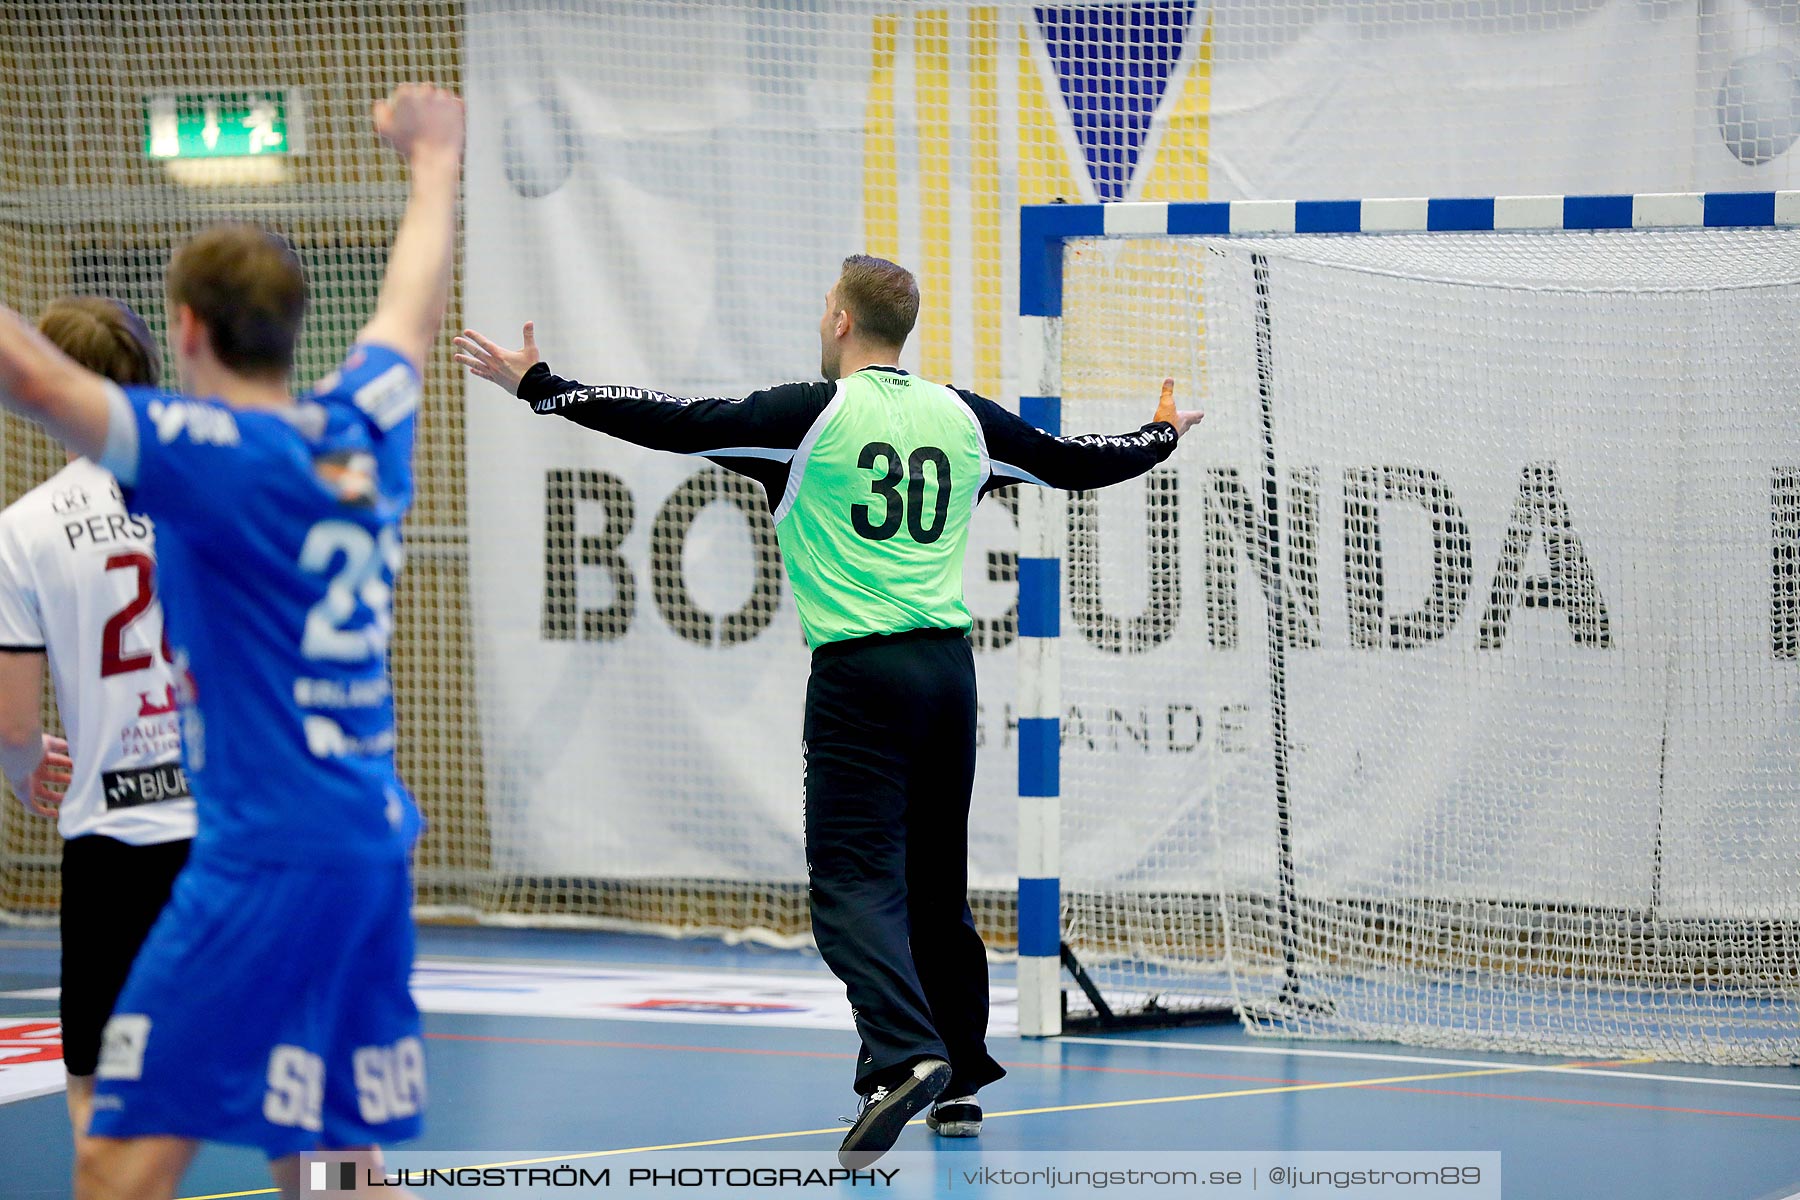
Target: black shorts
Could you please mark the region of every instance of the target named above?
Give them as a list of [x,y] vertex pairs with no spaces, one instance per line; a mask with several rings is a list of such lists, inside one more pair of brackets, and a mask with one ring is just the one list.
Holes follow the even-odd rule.
[[168,900],[175,878],[187,861],[190,843],[187,839],[138,847],[99,834],[66,840],[63,847],[61,923],[61,1016],[65,1066],[71,1075],[85,1076],[94,1074],[103,1030],[139,949]]

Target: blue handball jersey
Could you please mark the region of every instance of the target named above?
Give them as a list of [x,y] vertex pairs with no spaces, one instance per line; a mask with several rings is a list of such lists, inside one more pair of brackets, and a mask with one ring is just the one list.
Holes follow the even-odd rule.
[[403,559],[400,524],[412,498],[412,450],[421,380],[408,362],[389,348],[366,344],[354,348],[338,371],[284,412],[249,410],[148,388],[128,388],[115,398],[114,420],[127,408],[137,439],[110,437],[105,464],[126,485],[128,506],[155,521],[160,589],[182,706],[184,761],[200,821],[194,852],[259,862],[323,864],[341,860],[391,860],[407,856],[420,830],[420,814],[394,769],[395,719],[388,668],[393,587]]

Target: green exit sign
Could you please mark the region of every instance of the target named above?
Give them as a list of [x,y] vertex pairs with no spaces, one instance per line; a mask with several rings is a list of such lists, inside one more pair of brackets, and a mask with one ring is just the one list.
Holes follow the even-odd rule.
[[157,93],[147,98],[145,153],[152,159],[184,159],[286,155],[302,153],[304,125],[302,95],[299,89],[276,88],[253,90]]

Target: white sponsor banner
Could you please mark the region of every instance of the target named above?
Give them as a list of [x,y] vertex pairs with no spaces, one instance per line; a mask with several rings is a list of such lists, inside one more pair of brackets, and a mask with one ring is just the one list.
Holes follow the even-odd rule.
[[[1620,233],[1580,236],[1581,277],[1560,291],[1541,284],[1562,239],[1511,237],[1212,242],[1205,251],[1207,376],[1216,400],[1195,443],[1149,480],[1100,497],[1068,563],[1098,604],[1071,606],[1064,634],[1063,879],[1065,890],[1119,892],[1276,892],[1279,831],[1271,696],[1285,703],[1290,841],[1302,895],[1348,899],[1557,903],[1692,918],[1791,919],[1800,913],[1800,758],[1800,671],[1793,644],[1792,548],[1800,541],[1800,432],[1791,391],[1800,360],[1780,330],[1800,318],[1800,255],[1766,242],[1709,293],[1650,282],[1703,278],[1718,235]],[[1255,545],[1265,517],[1262,386],[1282,494],[1283,591],[1294,615],[1275,685]],[[1087,295],[1129,254],[1084,241],[1069,285]],[[1136,315],[1067,317],[1064,343],[1080,351]],[[1085,384],[1063,408],[1117,419],[1120,404]],[[1177,732],[1192,750],[1155,754]]]
[[[860,248],[858,197],[868,28],[864,15],[819,15],[800,30],[770,28],[770,15],[723,7],[699,26],[666,5],[616,5],[603,12],[518,14],[475,4],[469,13],[466,315],[469,325],[516,345],[521,322],[535,318],[544,357],[563,376],[647,385],[685,395],[742,395],[758,387],[818,374],[817,316],[843,256]],[[497,870],[518,874],[802,881],[801,714],[809,657],[785,583],[759,582],[759,562],[773,561],[772,532],[730,499],[684,492],[706,463],[637,449],[528,410],[490,384],[468,384],[469,522],[489,812]],[[1010,885],[1013,772],[1010,749],[996,746],[982,758],[973,840],[979,884]],[[969,604],[983,619],[1003,619],[1015,598],[1010,581],[990,582],[988,557],[1017,541],[1009,510],[986,503],[970,537]],[[985,734],[1000,742],[1014,686],[1010,653],[981,656]],[[793,58],[758,64],[752,47],[766,37],[792,38]],[[769,171],[767,164],[797,155],[809,166],[804,180]],[[553,605],[546,590],[562,555],[569,594]],[[597,72],[592,55],[638,47]],[[728,634],[724,617],[743,612],[747,628]],[[761,488],[749,484],[739,498],[761,508]]]
[[[1423,20],[1397,19],[1378,33],[1359,11],[1320,6],[1316,17],[1275,34],[1256,30],[1256,5],[1220,5],[1212,109],[1213,199],[1292,199],[1395,196],[1516,195],[1775,189],[1794,186],[1795,165],[1770,135],[1790,127],[1795,39],[1746,0],[1725,0],[1698,13],[1688,4],[1587,3],[1510,18],[1480,8]],[[1768,122],[1757,146],[1757,119]]]
[[[1609,291],[1593,281],[1564,293],[1396,283],[1370,274],[1322,271],[1272,255],[1269,290],[1319,297],[1327,311],[1307,315],[1308,335],[1280,341],[1282,462],[1319,473],[1320,647],[1288,656],[1295,850],[1305,886],[1325,895],[1408,895],[1486,901],[1552,901],[1690,917],[1800,917],[1800,824],[1797,820],[1800,673],[1772,644],[1772,472],[1800,458],[1800,428],[1789,389],[1800,365],[1781,329],[1800,315],[1794,287],[1712,293]],[[1358,320],[1383,305],[1418,306],[1417,320],[1396,323]],[[1382,420],[1355,419],[1356,398],[1380,393]],[[1659,239],[1656,255],[1674,267],[1685,251]]]
[[[821,11],[642,3],[576,12],[477,2],[468,11],[465,311],[470,325],[513,345],[526,318],[559,374],[691,394],[736,394],[815,371],[817,310],[841,257],[884,235],[956,316],[946,342],[952,383],[975,383],[984,311],[1006,332],[1017,306],[1013,214],[1024,179],[1077,179],[1076,199],[1095,195],[1090,149],[1056,73],[1069,54],[1031,6],[837,4]],[[694,481],[705,464],[625,447],[470,382],[467,399],[470,560],[492,846],[502,874],[801,881],[800,726],[808,661],[787,590],[758,574],[772,552],[747,492]],[[1196,153],[1193,128],[1169,125],[1170,111],[1205,95],[1206,194],[1211,199],[1792,187],[1791,37],[1751,7],[1618,4],[1583,5],[1553,18],[1401,18],[1378,31],[1359,15],[1324,5],[1272,30],[1251,5],[1199,6],[1180,36],[1195,42],[1156,114],[1124,194],[1169,199],[1162,154]],[[1558,483],[1592,539],[1598,587],[1619,600],[1613,650],[1511,683],[1497,664],[1541,638],[1569,638],[1567,622],[1523,608],[1509,648],[1472,674],[1465,645],[1388,652],[1351,647],[1342,572],[1321,579],[1322,646],[1295,657],[1294,722],[1313,730],[1345,710],[1365,717],[1301,739],[1293,783],[1314,797],[1300,849],[1331,880],[1342,835],[1374,829],[1367,853],[1405,858],[1401,840],[1455,824],[1456,771],[1482,774],[1501,761],[1544,777],[1531,816],[1541,833],[1477,861],[1471,887],[1513,879],[1520,863],[1580,869],[1580,831],[1615,822],[1629,793],[1631,838],[1655,837],[1658,769],[1693,781],[1686,795],[1789,784],[1775,741],[1722,774],[1706,767],[1705,739],[1743,722],[1717,686],[1677,687],[1667,713],[1618,706],[1617,687],[1669,681],[1668,645],[1630,622],[1657,620],[1625,518],[1700,519],[1647,481],[1681,431],[1668,422],[1626,437],[1577,430],[1557,446]],[[1109,805],[1110,829],[1065,840],[1071,878],[1268,879],[1274,851],[1268,703],[1256,579],[1243,576],[1239,646],[1212,645],[1199,602],[1155,651],[1127,660],[1139,691],[1066,713],[1065,778],[1121,781],[1147,768],[1175,803]],[[1474,637],[1528,464],[1544,461],[1543,429],[1510,420],[1519,396],[1500,391],[1462,426],[1418,424],[1411,438],[1373,444],[1347,419],[1285,449],[1287,463],[1319,470],[1322,562],[1342,562],[1345,471],[1393,465],[1437,468],[1441,446],[1492,435],[1448,480],[1469,520],[1474,580],[1458,638]],[[1013,653],[979,642],[984,745],[974,807],[972,882],[1002,888],[1014,877]],[[987,622],[1004,618],[1015,594],[1003,557],[1017,545],[1011,514],[990,500],[977,518],[968,573],[971,607]],[[1687,558],[1691,586],[1724,570],[1745,605],[1728,638],[1751,638],[1767,610],[1764,530],[1737,528],[1739,543]],[[1709,874],[1745,831],[1678,804],[1661,813],[1665,860],[1705,845],[1693,870]],[[1259,448],[1216,405],[1191,454],[1257,481]],[[1412,584],[1422,526],[1385,500],[1395,596]],[[1621,847],[1592,902],[1639,894],[1655,846]],[[1101,499],[1101,523],[1115,542],[1138,542],[1143,484]],[[1722,897],[1678,867],[1661,880],[1667,901],[1736,905],[1761,885],[1744,880]],[[1146,612],[1142,557],[1107,575],[1106,612]],[[1195,487],[1183,499],[1187,572],[1198,572],[1204,510]],[[1769,489],[1762,459],[1722,463],[1745,503]],[[988,259],[978,199],[997,190],[1003,254]],[[1433,669],[1438,683],[1408,710],[1374,702]],[[1000,396],[1014,393],[1011,333],[996,332]],[[1583,747],[1547,765],[1526,743]],[[1092,649],[1069,637],[1066,685]],[[1628,770],[1603,762],[1605,746],[1630,747]],[[1444,411],[1471,403],[1472,389],[1435,396]],[[1558,720],[1565,702],[1586,715],[1578,732]],[[1131,846],[1174,846],[1146,865]],[[986,127],[980,98],[991,88],[998,116]],[[1026,137],[1042,109],[1054,135]],[[1693,443],[1695,456],[1736,451]]]

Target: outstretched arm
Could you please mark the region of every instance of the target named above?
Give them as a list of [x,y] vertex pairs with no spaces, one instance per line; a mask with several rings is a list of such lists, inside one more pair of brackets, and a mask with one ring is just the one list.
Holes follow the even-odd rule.
[[73,362],[16,311],[0,305],[0,406],[37,423],[73,452],[97,460],[106,446],[112,397],[117,385]]
[[1182,435],[1201,420],[1201,412],[1175,409],[1173,380],[1165,380],[1157,409],[1151,421],[1134,432],[1114,435],[1089,434],[1069,437],[1053,437],[996,404],[970,392],[959,392],[980,421],[993,465],[992,488],[1022,481],[1064,490],[1085,490],[1107,486],[1144,474],[1170,455]]
[[396,349],[420,373],[441,327],[448,304],[455,247],[457,206],[464,133],[464,109],[460,97],[427,84],[403,84],[386,100],[377,103],[374,110],[375,129],[407,161],[411,192],[389,256],[374,315],[357,339]]
[[765,473],[744,466],[758,461],[786,463],[834,392],[834,384],[795,382],[756,392],[742,398],[684,398],[647,388],[613,385],[590,386],[554,375],[538,356],[533,323],[524,325],[522,348],[508,351],[474,329],[456,338],[456,362],[529,403],[538,415],[553,415],[647,448],[708,457],[760,479]]

